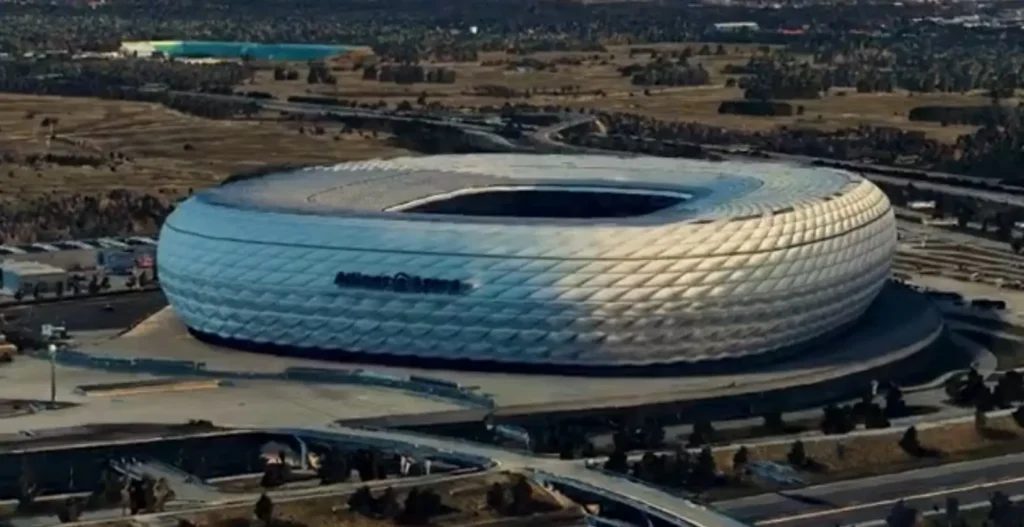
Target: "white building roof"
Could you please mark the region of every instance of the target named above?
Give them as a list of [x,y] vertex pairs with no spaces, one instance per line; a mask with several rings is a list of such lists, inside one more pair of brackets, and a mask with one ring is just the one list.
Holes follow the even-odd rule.
[[59,267],[39,262],[31,261],[4,261],[0,267],[5,272],[12,272],[22,276],[37,275],[51,275],[66,274],[65,270]]

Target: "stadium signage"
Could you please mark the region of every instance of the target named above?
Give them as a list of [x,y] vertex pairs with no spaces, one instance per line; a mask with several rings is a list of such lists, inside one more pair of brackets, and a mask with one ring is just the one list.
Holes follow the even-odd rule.
[[368,275],[360,273],[346,272],[338,272],[335,277],[334,282],[336,286],[415,294],[437,294],[460,295],[469,292],[472,288],[471,284],[458,280],[425,278],[404,273],[398,273],[394,275]]

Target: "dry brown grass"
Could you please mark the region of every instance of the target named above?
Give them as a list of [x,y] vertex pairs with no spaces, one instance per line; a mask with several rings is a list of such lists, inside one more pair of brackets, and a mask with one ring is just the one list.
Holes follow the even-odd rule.
[[[382,99],[414,99],[424,92],[430,97],[447,104],[469,106],[502,104],[505,100],[500,98],[467,96],[462,93],[474,86],[493,84],[518,89],[554,89],[569,85],[579,85],[585,90],[603,90],[610,95],[642,92],[617,71],[617,67],[649,61],[648,55],[628,56],[630,46],[610,46],[608,52],[543,52],[522,56],[493,52],[480,54],[480,63],[433,63],[425,66],[453,69],[457,74],[457,81],[452,85],[434,84],[419,84],[410,86],[362,80],[360,71],[332,71],[338,81],[337,86],[309,85],[305,81],[307,69],[302,65],[292,66],[301,73],[297,81],[274,81],[272,70],[261,70],[255,76],[251,89],[267,91],[281,97],[313,94],[333,96],[370,102]],[[718,72],[726,65],[744,63],[756,52],[756,46],[728,46],[729,55],[694,57],[690,61],[703,63],[712,75],[712,82],[724,85],[725,77]],[[504,65],[482,65],[482,63],[502,60],[511,61],[531,58],[547,62],[563,58],[578,58],[586,60],[582,65],[558,65],[557,71],[511,71]],[[689,48],[697,51],[702,43],[673,43],[634,46],[667,50]],[[578,98],[562,96],[537,96],[528,101],[535,104],[570,102]]]
[[[504,473],[484,475],[434,484],[427,486],[439,493],[445,506],[454,510],[443,517],[443,525],[500,525],[502,517],[487,507],[486,494],[490,484],[497,482],[509,485],[521,476]],[[282,525],[299,525],[309,527],[381,527],[395,525],[391,520],[369,518],[348,510],[347,501],[351,490],[331,496],[276,502],[274,508],[275,523]],[[248,525],[253,516],[253,504],[241,506],[232,506],[212,511],[194,512],[184,511],[173,515],[175,519],[185,519],[198,526],[219,527]],[[528,519],[530,525],[562,525],[561,519],[579,515],[579,508],[573,504],[568,507],[544,489],[531,483],[533,491],[532,500],[553,513],[549,516],[533,516]],[[122,527],[125,523],[121,520],[100,524],[104,527]],[[403,502],[409,489],[397,490],[399,503]],[[383,490],[376,490],[374,495],[379,497]]]
[[[101,192],[112,189],[135,189],[176,194],[213,184],[236,171],[252,169],[267,164],[304,163],[322,163],[400,155],[408,152],[388,145],[382,140],[349,135],[335,139],[331,132],[321,136],[299,134],[297,123],[283,123],[270,116],[263,120],[243,121],[211,120],[188,116],[154,104],[75,98],[0,95],[0,150],[27,153],[66,152],[107,154],[120,151],[130,159],[112,172],[106,165],[98,168],[44,164],[35,167],[0,162],[0,199],[49,192]],[[57,118],[56,137],[47,147],[47,131],[38,126],[44,117]],[[186,151],[185,143],[191,144],[194,150]]]
[[[902,91],[890,94],[857,94],[851,89],[835,89],[830,96],[818,100],[790,101],[805,108],[805,115],[784,118],[720,115],[716,111],[721,101],[742,98],[742,90],[724,87],[727,77],[720,72],[727,64],[742,64],[759,51],[757,45],[728,45],[724,56],[695,56],[691,60],[702,64],[712,75],[713,85],[699,87],[651,88],[646,96],[642,87],[633,86],[616,71],[619,66],[648,61],[647,55],[628,57],[629,46],[611,46],[608,53],[566,52],[537,53],[528,56],[544,61],[573,56],[588,59],[583,66],[559,66],[557,72],[510,72],[503,66],[484,66],[464,63],[435,65],[457,70],[457,82],[452,85],[423,84],[403,86],[361,80],[361,73],[350,71],[333,72],[339,78],[338,87],[311,86],[305,83],[305,70],[300,66],[300,81],[274,82],[270,71],[258,72],[253,89],[268,91],[282,97],[311,94],[335,96],[369,102],[384,99],[394,103],[405,98],[411,102],[425,91],[430,98],[446,105],[472,107],[502,105],[506,99],[461,95],[465,90],[476,85],[495,84],[517,89],[531,88],[552,89],[567,85],[580,85],[586,90],[603,90],[607,96],[535,96],[525,102],[633,113],[671,120],[700,122],[711,125],[754,131],[765,131],[781,126],[792,126],[828,130],[864,125],[891,126],[920,131],[940,141],[954,142],[958,136],[975,130],[970,126],[942,126],[936,123],[909,122],[905,116],[912,107],[924,105],[984,105],[990,102],[980,94],[936,94],[911,96]],[[702,43],[663,43],[634,47],[650,47],[667,50],[686,48],[699,49]],[[500,59],[511,60],[519,57],[502,53],[487,53],[480,56],[482,62]]]
[[[807,474],[805,479],[812,483],[849,479],[896,472],[938,464],[1003,455],[1024,450],[1024,432],[1010,416],[990,417],[983,432],[977,430],[973,422],[951,424],[933,428],[917,429],[921,446],[939,451],[940,457],[912,457],[897,444],[907,429],[894,427],[891,434],[831,439],[804,443],[808,457],[824,467],[823,472]],[[785,462],[792,444],[748,446],[751,460],[771,460]],[[716,463],[724,471],[732,471],[732,458],[738,446],[715,449]],[[836,446],[841,442],[845,447],[844,456],[839,458]]]
[[742,89],[719,86],[651,90],[651,96],[646,96],[641,92],[573,103],[570,106],[625,112],[678,121],[695,121],[715,126],[752,131],[764,131],[781,126],[834,130],[864,125],[897,127],[902,129],[922,131],[932,138],[946,142],[955,142],[957,137],[977,129],[972,126],[942,126],[938,123],[912,122],[907,119],[907,114],[914,106],[933,105],[966,106],[988,104],[988,100],[980,95],[938,94],[908,96],[906,92],[858,94],[851,90],[832,90],[832,94],[821,99],[788,101],[795,106],[804,106],[804,116],[782,117],[760,117],[718,114],[718,106],[723,101],[743,98]]

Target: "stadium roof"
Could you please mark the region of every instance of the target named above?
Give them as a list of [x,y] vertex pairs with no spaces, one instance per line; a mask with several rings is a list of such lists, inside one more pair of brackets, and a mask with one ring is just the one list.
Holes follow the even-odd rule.
[[566,191],[581,187],[602,188],[612,193],[626,191],[675,194],[686,197],[680,203],[647,215],[630,218],[615,218],[614,224],[673,221],[751,218],[771,213],[789,212],[805,204],[821,204],[860,184],[861,178],[848,172],[826,168],[764,162],[709,161],[645,157],[488,154],[398,158],[306,168],[232,183],[203,192],[200,200],[232,208],[315,215],[396,216],[392,210],[415,202],[463,192],[512,187],[558,187]]

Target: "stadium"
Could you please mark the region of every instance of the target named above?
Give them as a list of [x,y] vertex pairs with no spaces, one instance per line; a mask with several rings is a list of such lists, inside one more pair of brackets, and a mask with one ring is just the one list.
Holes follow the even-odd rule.
[[414,157],[307,168],[231,182],[198,194],[181,204],[166,222],[160,235],[158,264],[161,284],[177,316],[198,338],[221,345],[320,358],[505,371],[599,372],[604,370],[713,368],[731,371],[785,360],[846,329],[866,311],[887,281],[897,238],[895,219],[884,193],[860,176],[839,170],[761,162],[721,162],[644,157],[483,154]]

